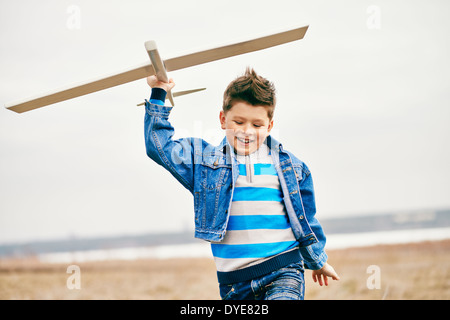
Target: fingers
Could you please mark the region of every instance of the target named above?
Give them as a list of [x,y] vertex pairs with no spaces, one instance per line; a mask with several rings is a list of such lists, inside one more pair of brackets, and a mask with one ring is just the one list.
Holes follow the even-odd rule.
[[325,275],[323,275],[324,282],[325,286],[328,286],[328,277]]
[[152,88],[156,87],[164,89],[166,91],[170,91],[175,85],[174,79],[170,78],[168,83],[158,80],[158,78],[154,75],[151,76],[147,77],[147,84]]
[[327,277],[323,274],[319,274],[318,277],[318,281],[320,286],[323,286],[324,282],[326,286],[328,286],[328,282]]
[[[314,282],[318,282],[320,286],[323,286],[325,283],[325,286],[328,286],[328,278],[325,274],[319,273],[320,274],[313,273],[312,276]],[[339,278],[335,279],[334,277],[331,277],[335,280],[339,280]]]
[[175,87],[175,83],[172,77],[171,79],[170,77],[169,81],[168,86],[169,84],[169,90],[173,89],[174,85]]
[[330,273],[328,275],[334,280],[340,280],[340,278],[336,272],[333,267],[330,266]]
[[322,286],[323,286],[322,275],[321,273],[317,273],[313,272],[312,277],[314,282],[319,282],[319,285]]
[[334,280],[340,280],[340,278],[332,267],[328,265],[328,266],[325,267],[319,270],[313,270],[312,275],[313,280],[314,282],[318,282],[320,286],[324,286],[322,285],[328,286],[328,277],[329,277]]
[[317,277],[315,273],[313,271],[312,275],[313,281],[316,282],[317,282]]

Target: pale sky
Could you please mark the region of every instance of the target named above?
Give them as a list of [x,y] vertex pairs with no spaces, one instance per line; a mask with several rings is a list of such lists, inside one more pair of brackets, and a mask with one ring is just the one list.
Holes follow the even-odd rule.
[[[156,39],[162,58],[267,34],[294,26],[311,25],[304,39],[286,45],[170,73],[176,83],[176,91],[207,86],[207,91],[178,99],[170,117],[178,136],[198,136],[216,144],[223,138],[218,119],[223,92],[227,84],[250,66],[263,76],[274,82],[279,94],[273,135],[310,167],[314,179],[318,218],[324,218],[395,211],[450,207],[450,42],[449,1],[355,1],[300,1],[296,0],[218,1],[62,1],[0,0],[0,105],[126,69],[147,61],[144,41]],[[149,96],[150,91],[145,79],[22,114],[0,108],[0,243],[40,239],[131,234],[193,228],[193,198],[169,173],[146,157],[143,135],[144,109],[135,106]]]

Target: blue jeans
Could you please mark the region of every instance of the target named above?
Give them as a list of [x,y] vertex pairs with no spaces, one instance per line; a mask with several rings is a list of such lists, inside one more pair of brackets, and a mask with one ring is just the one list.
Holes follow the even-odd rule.
[[304,270],[303,263],[299,262],[287,266],[277,270],[267,275],[247,281],[238,283],[219,286],[221,298],[224,300],[304,300]]

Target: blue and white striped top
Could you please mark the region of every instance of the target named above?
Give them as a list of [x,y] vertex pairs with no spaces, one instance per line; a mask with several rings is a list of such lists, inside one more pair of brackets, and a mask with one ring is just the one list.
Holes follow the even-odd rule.
[[[238,282],[248,280],[268,272],[276,271],[280,266],[267,263],[274,258],[295,250],[295,254],[289,254],[289,261],[285,261],[286,256],[282,260],[287,263],[297,262],[301,259],[297,250],[298,244],[294,237],[284,205],[283,196],[275,167],[268,146],[264,144],[254,153],[247,156],[236,155],[239,163],[239,176],[235,185],[227,228],[227,232],[222,242],[215,242],[211,244],[212,251],[215,261],[220,283]],[[260,269],[264,262],[264,268]],[[270,267],[275,269],[269,271]],[[283,262],[278,260],[278,264]]]

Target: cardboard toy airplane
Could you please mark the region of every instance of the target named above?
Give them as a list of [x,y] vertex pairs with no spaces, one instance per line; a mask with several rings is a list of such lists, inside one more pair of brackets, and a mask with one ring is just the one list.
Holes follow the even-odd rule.
[[[146,41],[145,46],[149,56],[151,63],[147,62],[135,68],[119,73],[60,89],[53,92],[24,100],[6,104],[5,107],[10,110],[20,113],[25,112],[74,98],[123,84],[153,75],[157,76],[158,80],[168,82],[167,71],[173,71],[218,60],[267,48],[302,39],[308,28],[308,26],[297,28],[246,41],[223,46],[192,53],[169,59],[163,61],[160,56],[155,41]],[[174,104],[173,97],[204,90],[204,88],[174,93],[169,92],[167,96],[173,106]]]

